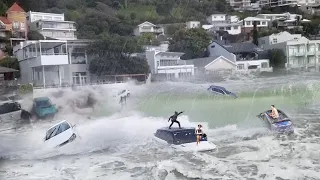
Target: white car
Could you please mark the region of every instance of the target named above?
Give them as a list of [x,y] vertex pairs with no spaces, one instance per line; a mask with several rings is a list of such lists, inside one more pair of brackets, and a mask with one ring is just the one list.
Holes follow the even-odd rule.
[[130,91],[126,89],[122,90],[121,92],[119,92],[117,96],[120,97],[129,97],[130,95]]
[[73,126],[69,123],[66,121],[64,120],[53,126],[47,130],[46,135],[44,139],[45,143],[50,147],[55,147],[62,146],[68,143],[73,141],[76,137],[76,135],[73,128],[75,126]]

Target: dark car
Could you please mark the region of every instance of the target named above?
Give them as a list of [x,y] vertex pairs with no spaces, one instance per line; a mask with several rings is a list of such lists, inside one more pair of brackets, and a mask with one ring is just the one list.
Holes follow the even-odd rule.
[[237,98],[237,95],[236,94],[229,91],[223,87],[219,86],[211,85],[213,86],[211,86],[206,90],[213,92],[217,94],[223,95],[234,96],[232,97]]
[[[196,139],[195,128],[186,128],[178,129],[174,128],[170,129],[166,128],[161,128],[163,129],[158,129],[156,133],[155,134],[156,137],[165,141],[170,144],[178,145],[187,143],[191,143],[196,142]],[[207,137],[206,134],[204,134],[201,139],[201,141],[207,141]]]
[[293,124],[289,117],[282,111],[278,109],[279,117],[280,118],[276,119],[272,118],[270,115],[272,111],[270,110],[266,110],[268,111],[263,112],[258,115],[258,119],[259,118],[264,121],[270,130],[274,132],[283,133],[293,133],[294,131]]

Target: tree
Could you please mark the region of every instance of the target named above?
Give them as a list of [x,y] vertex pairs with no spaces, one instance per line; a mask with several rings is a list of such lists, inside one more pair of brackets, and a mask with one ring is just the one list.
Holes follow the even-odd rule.
[[[10,57],[7,57],[3,58],[0,62],[0,66],[14,69],[19,70],[20,70],[19,63],[17,59],[15,58]],[[19,78],[20,76],[20,72],[18,71],[19,72],[15,72],[14,74],[16,78]]]
[[258,46],[258,35],[259,37],[258,33],[257,26],[257,21],[253,21],[253,44],[254,44]]
[[149,73],[149,66],[146,59],[137,57],[131,55],[134,53],[143,51],[141,44],[138,38],[132,37],[126,37],[115,35],[112,36],[108,35],[104,37],[90,45],[88,49],[89,54],[95,57],[90,61],[89,68],[90,72],[99,76],[105,75],[124,74],[145,74]]
[[274,70],[280,69],[285,67],[285,63],[287,62],[286,57],[283,51],[279,49],[273,49],[268,51],[268,56],[270,61],[270,65],[274,68]]
[[29,31],[27,36],[28,38],[28,40],[44,40],[44,36],[40,33],[37,31]]
[[181,58],[186,59],[190,59],[200,57],[202,57],[207,47],[211,41],[211,39],[209,35],[204,29],[200,28],[193,28],[195,29],[190,29],[186,30],[182,29],[176,32],[170,42],[169,49],[171,51],[179,52],[183,52],[186,54]]

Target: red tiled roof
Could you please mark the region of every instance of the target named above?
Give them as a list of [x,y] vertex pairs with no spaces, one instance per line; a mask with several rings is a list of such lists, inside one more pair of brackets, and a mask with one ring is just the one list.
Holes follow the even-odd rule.
[[5,24],[11,24],[11,23],[6,17],[0,16],[0,21],[4,23]]
[[26,12],[15,2],[7,11],[7,13],[10,12]]

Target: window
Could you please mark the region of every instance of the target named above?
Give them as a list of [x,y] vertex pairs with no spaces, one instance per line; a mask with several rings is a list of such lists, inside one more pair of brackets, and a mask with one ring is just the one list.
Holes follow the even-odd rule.
[[257,25],[261,25],[261,22],[260,21],[256,21],[256,23]]
[[244,69],[244,64],[238,64],[237,67],[238,70],[240,70]]
[[251,25],[251,22],[250,21],[246,21],[246,25],[249,25],[247,26]]
[[70,127],[68,123],[64,122],[60,124],[55,126],[55,127],[52,128],[47,131],[45,140],[47,140],[67,130],[71,128]]
[[236,30],[238,29],[238,26],[236,26],[232,27]]
[[265,44],[265,40],[261,40],[260,44],[261,42],[261,44]]
[[215,19],[218,17],[214,16],[212,17]]
[[231,27],[226,27],[226,30],[231,30]]
[[18,29],[19,27],[19,23],[14,21],[12,25],[13,25],[13,29]]
[[211,89],[215,92],[222,94],[225,94],[223,90],[215,88]]
[[273,43],[277,43],[277,38],[273,38]]
[[21,30],[24,30],[25,26],[25,23],[21,22],[20,25]]
[[262,25],[266,25],[266,22],[264,21],[262,21]]

